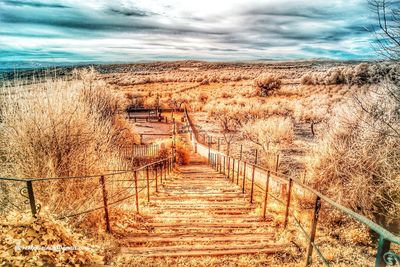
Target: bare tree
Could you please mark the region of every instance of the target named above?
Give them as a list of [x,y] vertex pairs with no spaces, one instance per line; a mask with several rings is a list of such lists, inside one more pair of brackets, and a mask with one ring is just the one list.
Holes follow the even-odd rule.
[[188,103],[188,100],[186,98],[180,97],[170,97],[172,98],[168,99],[168,103],[169,107],[173,109],[175,111],[179,109],[181,109],[183,104]]
[[378,25],[373,29],[375,33],[376,37],[376,41],[375,48],[378,53],[389,59],[394,60],[400,60],[400,5],[398,1],[374,0],[369,0],[368,2],[370,7],[375,13],[377,17]]
[[238,124],[235,118],[228,116],[220,116],[219,119],[219,123],[221,131],[223,138],[227,145],[227,154],[229,157],[230,153],[230,150],[231,144],[234,140],[237,134],[238,130]]
[[241,125],[241,118],[235,115],[237,114],[224,105],[220,106],[216,106],[213,110],[209,115],[219,125],[220,131],[227,146],[227,155],[230,155],[230,150],[232,142],[234,141],[238,133],[239,129]]

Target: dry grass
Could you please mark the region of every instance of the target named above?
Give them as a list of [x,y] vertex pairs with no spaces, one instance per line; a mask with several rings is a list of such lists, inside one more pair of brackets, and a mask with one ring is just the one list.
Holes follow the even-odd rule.
[[[49,81],[39,84],[29,92],[13,93],[4,96],[1,113],[2,129],[2,145],[4,156],[2,175],[17,177],[51,177],[84,175],[96,173],[111,168],[112,158],[118,144],[125,133],[121,132],[123,126],[121,118],[116,116],[118,111],[118,99],[112,93],[105,90],[103,83],[93,81],[88,85],[89,81],[82,80],[70,81],[61,80]],[[126,132],[133,138],[131,130],[127,128]]]
[[270,117],[270,118],[254,121],[256,122],[251,122],[243,126],[242,130],[244,137],[250,140],[258,145],[265,151],[276,151],[280,147],[291,144],[293,141],[294,135],[293,128],[293,124],[290,118],[280,117]]
[[[122,155],[120,149],[136,142],[137,136],[132,128],[119,113],[124,104],[124,99],[112,92],[108,91],[104,83],[95,79],[96,73],[92,70],[83,70],[75,73],[77,77],[73,80],[57,79],[47,79],[33,85],[8,88],[4,88],[4,93],[1,97],[0,129],[1,137],[1,161],[0,176],[5,177],[30,178],[41,177],[55,177],[97,175],[120,169],[130,164]],[[55,216],[69,215],[97,207],[102,203],[99,179],[97,177],[90,179],[71,179],[63,180],[39,181],[33,183],[36,200],[41,206]],[[13,202],[19,187],[2,183],[1,192],[6,194]],[[3,214],[10,208],[8,201],[3,201],[0,210]],[[82,220],[82,216],[75,220],[76,225]]]
[[[376,87],[376,83],[384,77],[398,84],[398,65],[381,64],[339,65],[326,64],[317,67],[306,64],[233,64],[189,62],[183,63],[139,64],[120,73],[96,74],[87,81],[80,80],[73,82],[75,88],[97,86],[103,79],[111,89],[125,94],[128,102],[121,104],[139,107],[155,107],[158,103],[165,108],[175,108],[186,105],[191,112],[197,112],[194,118],[198,130],[205,130],[216,138],[223,137],[220,122],[225,118],[234,125],[232,133],[234,141],[228,149],[236,158],[239,154],[239,144],[244,145],[243,159],[253,163],[255,148],[265,147],[265,151],[273,151],[280,154],[281,163],[278,169],[303,179],[303,171],[307,170],[306,182],[355,210],[367,215],[383,224],[398,220],[399,208],[399,185],[398,146],[398,139],[387,136],[387,127],[369,115],[348,104],[354,95],[366,97],[361,99],[371,108],[391,120],[397,116],[391,102],[386,99],[368,96]],[[88,132],[95,127],[105,131],[96,132],[94,140],[88,141],[88,148],[97,147],[106,154],[123,143],[126,138],[134,142],[136,136],[130,131],[117,135],[110,134],[110,129],[124,129],[129,127],[115,115],[111,121],[105,120],[113,106],[86,105],[97,100],[85,100],[85,96],[76,96],[79,102],[71,100],[72,90],[63,82],[55,81],[44,86],[24,86],[24,92],[14,99],[14,103],[21,102],[20,106],[2,108],[2,112],[18,111],[15,120],[10,116],[8,120],[18,126],[2,132],[2,136],[15,134],[9,145],[19,143],[19,138],[26,139],[21,145],[27,147],[30,139],[41,140],[43,136],[51,136],[54,131],[46,132],[59,122],[58,117],[67,114],[71,122],[62,129],[75,135],[78,122],[92,120],[83,129]],[[342,266],[354,265],[367,266],[374,258],[369,236],[364,234],[367,229],[324,206],[318,231],[318,243],[333,265]],[[178,260],[170,258],[154,261],[158,265],[228,265],[232,262],[245,265],[261,263],[283,266],[299,264],[299,258],[293,256],[274,259],[254,256],[223,257],[219,259],[208,257],[200,259],[185,258]],[[63,88],[52,101],[44,101],[45,97],[39,97],[36,101],[45,107],[51,107],[59,115],[49,119],[46,109],[32,109],[36,116],[29,113],[30,108],[27,96],[34,93],[46,97],[46,91],[58,83],[57,88]],[[293,209],[308,227],[314,198],[296,191]],[[279,77],[279,87],[275,86],[273,92],[264,97],[254,94],[254,80],[258,77]],[[267,211],[275,217],[270,229],[279,229],[283,222],[282,207],[272,202]],[[38,154],[45,174],[55,172],[54,159]],[[297,229],[291,226],[284,237],[298,244],[304,244],[305,240],[298,233]],[[103,159],[92,158],[84,159],[80,153],[69,156],[82,165],[97,161],[103,167]],[[47,129],[40,136],[21,134],[26,125],[30,132],[36,133],[36,128]],[[146,262],[141,259],[127,259],[117,263],[139,265]],[[11,154],[24,165],[21,148]],[[70,114],[75,108],[86,115],[74,117]],[[69,108],[56,109],[58,101],[64,101]],[[63,173],[77,173],[85,169],[76,167]],[[27,167],[37,163],[28,154]],[[182,147],[182,158],[183,164],[187,156],[187,149]],[[260,164],[270,166],[268,158],[261,158]],[[34,142],[35,147],[46,147],[48,143]],[[65,137],[59,136],[49,143],[56,144]],[[257,198],[261,204],[263,195],[259,191]],[[222,150],[227,149],[226,139],[221,146]],[[12,153],[6,144],[4,152]],[[310,125],[314,127],[315,135],[311,134]],[[315,257],[315,265],[322,263]],[[40,128],[43,120],[47,127]],[[20,119],[26,124],[16,124]],[[299,254],[304,253],[304,248],[300,248]],[[100,112],[91,112],[91,110],[105,110]]]
[[329,130],[314,148],[313,153],[314,157],[310,161],[310,182],[317,188],[325,192],[352,209],[362,213],[389,228],[390,222],[398,222],[400,209],[400,166],[398,160],[400,149],[399,137],[398,132],[400,120],[396,111],[399,105],[398,99],[390,93],[398,94],[398,88],[391,85],[385,85],[364,96],[358,96],[355,103],[350,103],[336,112],[337,116],[328,122]]

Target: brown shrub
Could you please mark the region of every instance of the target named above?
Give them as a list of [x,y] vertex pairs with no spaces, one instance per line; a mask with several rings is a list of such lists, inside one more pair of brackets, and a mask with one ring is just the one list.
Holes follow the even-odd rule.
[[182,141],[178,141],[177,143],[176,141],[176,162],[180,165],[185,165],[189,163],[190,159],[190,150],[188,146],[183,142]]
[[198,99],[197,99],[200,103],[205,104],[208,100],[209,97],[208,96],[206,93],[202,92],[203,93],[199,94]]
[[272,91],[280,88],[281,84],[281,80],[280,78],[276,76],[271,74],[265,75],[264,74],[257,77],[254,81],[254,85],[256,92],[257,95],[262,96],[266,96]]

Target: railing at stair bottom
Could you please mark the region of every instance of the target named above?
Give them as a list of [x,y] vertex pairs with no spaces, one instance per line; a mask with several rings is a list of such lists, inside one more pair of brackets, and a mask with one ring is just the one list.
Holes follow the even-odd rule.
[[[43,205],[59,219],[75,217],[87,214],[93,212],[103,210],[105,229],[111,233],[110,218],[110,208],[113,207],[133,204],[137,213],[139,213],[139,195],[142,191],[146,192],[146,198],[149,202],[151,198],[151,191],[158,192],[158,188],[161,182],[166,180],[168,176],[173,170],[175,161],[172,155],[168,157],[145,165],[134,169],[118,171],[90,176],[38,178],[23,179],[17,178],[0,178],[0,214],[4,215],[13,211],[20,211],[24,212],[30,210],[33,217],[36,217]],[[134,198],[134,204],[128,201]]]
[[[207,158],[210,165],[222,173],[232,178],[232,182],[234,182],[235,176],[235,168],[231,168],[230,162],[236,162],[244,168],[238,173],[241,173],[243,181],[242,189],[245,190],[245,181],[251,182],[250,202],[253,200],[253,187],[255,186],[264,192],[263,217],[265,218],[267,209],[268,197],[272,197],[279,203],[285,206],[285,214],[284,227],[286,228],[291,217],[308,241],[306,246],[307,250],[305,260],[305,265],[310,267],[311,263],[313,250],[315,250],[325,266],[331,266],[317,245],[315,241],[318,219],[320,215],[320,210],[322,202],[350,217],[360,223],[366,226],[379,236],[378,241],[375,263],[375,267],[400,265],[400,256],[390,249],[390,243],[400,245],[400,238],[386,229],[369,219],[338,203],[314,189],[304,184],[300,179],[287,176],[275,170],[270,170],[242,160],[231,157],[221,152],[211,148],[209,144],[202,143],[198,141],[198,133],[194,126],[187,109],[184,109],[184,116],[188,135],[194,150],[200,155]],[[302,190],[315,195],[314,206],[309,234],[301,224],[300,221],[290,209],[290,205],[292,197],[292,193],[295,189]],[[285,200],[282,200],[271,193],[272,188],[279,188],[282,183],[286,184]],[[257,183],[257,180],[264,181],[265,187]],[[247,174],[251,174],[250,178]]]

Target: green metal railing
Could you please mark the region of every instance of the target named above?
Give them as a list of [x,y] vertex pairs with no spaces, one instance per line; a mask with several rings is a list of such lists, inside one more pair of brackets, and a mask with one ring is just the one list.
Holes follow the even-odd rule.
[[[217,170],[224,174],[234,182],[235,178],[235,171],[237,175],[237,184],[239,184],[240,169],[235,170],[235,163],[239,166],[244,166],[243,181],[242,190],[245,191],[245,181],[251,182],[250,191],[250,202],[253,202],[254,187],[257,187],[264,192],[263,215],[265,219],[268,201],[268,197],[272,197],[279,203],[285,206],[285,217],[284,226],[286,229],[288,222],[290,216],[294,221],[308,241],[305,262],[306,267],[311,264],[313,250],[315,250],[325,266],[331,266],[315,242],[316,233],[318,220],[322,202],[329,204],[332,207],[367,227],[378,235],[377,251],[376,255],[375,266],[400,265],[400,256],[394,252],[390,250],[390,243],[400,245],[400,237],[392,233],[376,223],[369,219],[336,202],[318,191],[304,184],[300,179],[289,177],[275,170],[266,169],[257,165],[257,159],[253,164],[240,159],[236,159],[210,147],[210,143],[205,143],[199,142],[198,134],[186,109],[184,109],[184,115],[189,136],[195,151],[208,158],[209,164]],[[293,186],[297,186],[307,191],[315,196],[314,206],[311,224],[311,228],[309,234],[301,224],[299,220],[290,209],[290,204],[292,197]],[[270,192],[269,187],[271,180],[275,180],[286,189],[286,199],[282,201]],[[265,187],[258,185],[255,181],[255,175],[257,172],[265,178]],[[251,179],[246,174],[247,169],[251,169]],[[203,137],[203,140],[210,140],[208,138]]]

